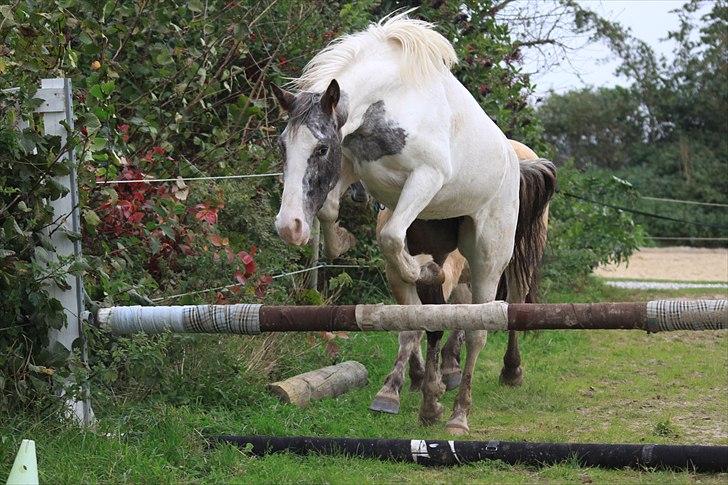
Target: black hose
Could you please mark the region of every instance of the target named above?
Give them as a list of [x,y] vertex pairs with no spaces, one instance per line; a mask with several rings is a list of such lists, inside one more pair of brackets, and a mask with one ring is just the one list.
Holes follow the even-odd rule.
[[288,452],[302,455],[312,453],[325,455],[340,454],[358,457],[413,462],[428,466],[446,466],[488,460],[500,460],[511,465],[520,464],[535,466],[548,465],[574,460],[584,467],[622,468],[626,467],[639,468],[686,469],[697,472],[728,472],[728,446],[678,445],[663,445],[551,443],[418,440],[305,437],[237,436],[210,436],[210,444],[229,443],[247,450],[257,456],[278,452]]

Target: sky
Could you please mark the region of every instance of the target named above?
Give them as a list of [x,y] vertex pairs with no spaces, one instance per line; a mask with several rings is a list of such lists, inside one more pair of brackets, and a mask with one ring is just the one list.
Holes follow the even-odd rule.
[[[673,44],[669,41],[663,41],[668,31],[678,27],[678,16],[669,12],[674,9],[679,8],[684,4],[684,0],[578,0],[583,6],[595,11],[604,17],[616,21],[631,29],[633,35],[649,44],[658,55],[663,54],[670,58]],[[624,78],[618,78],[614,72],[619,63],[604,44],[592,44],[570,52],[568,62],[564,62],[547,72],[533,75],[532,80],[538,85],[534,96],[541,96],[551,90],[559,93],[588,86],[597,87],[629,84]],[[527,57],[524,61],[524,69],[528,72],[535,72],[539,67],[537,59]],[[543,1],[541,0],[518,0],[522,1]],[[708,10],[706,5],[702,10]]]

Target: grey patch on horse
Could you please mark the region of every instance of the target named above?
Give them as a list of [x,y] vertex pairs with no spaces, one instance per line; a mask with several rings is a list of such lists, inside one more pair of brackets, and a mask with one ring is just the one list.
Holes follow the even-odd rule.
[[[336,109],[334,116],[324,111],[321,105],[321,93],[302,92],[296,96],[287,129],[294,133],[304,124],[319,142],[307,160],[307,167],[303,176],[304,210],[309,218],[313,218],[323,205],[328,194],[338,182],[341,169],[341,138],[339,129],[341,117],[340,110]],[[325,148],[327,152],[322,154],[317,152]]]
[[408,133],[393,121],[386,118],[386,112],[383,99],[374,103],[368,107],[363,117],[362,124],[344,139],[343,145],[352,152],[357,159],[365,161],[374,161],[388,155],[395,155],[403,151]]

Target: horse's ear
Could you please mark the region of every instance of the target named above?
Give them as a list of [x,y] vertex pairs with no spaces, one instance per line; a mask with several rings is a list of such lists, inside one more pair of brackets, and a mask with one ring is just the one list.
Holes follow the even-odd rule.
[[325,113],[330,115],[333,114],[340,97],[340,88],[338,82],[334,79],[333,79],[322,96],[320,102],[322,109]]
[[271,84],[271,89],[274,95],[278,101],[282,109],[290,113],[293,109],[295,100],[295,96],[291,93],[281,88],[274,84]]

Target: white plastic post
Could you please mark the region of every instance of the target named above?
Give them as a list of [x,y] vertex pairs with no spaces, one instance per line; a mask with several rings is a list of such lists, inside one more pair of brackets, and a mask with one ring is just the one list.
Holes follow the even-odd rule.
[[[61,228],[79,235],[81,230],[78,203],[79,199],[77,186],[74,151],[70,150],[63,153],[58,163],[69,163],[71,174],[55,178],[57,182],[70,190],[65,196],[51,202],[56,223],[49,228],[51,239],[58,256],[70,256],[81,257],[81,249],[80,242],[70,240]],[[57,78],[41,80],[41,88],[35,96],[45,101],[36,111],[43,114],[45,134],[60,136],[64,146],[67,139],[67,129],[60,123],[64,122],[72,129],[74,124],[72,105],[72,92],[70,79]],[[58,342],[70,351],[74,342],[78,339],[82,339],[82,359],[86,362],[86,345],[83,339],[82,322],[84,310],[83,287],[81,277],[68,274],[64,277],[70,289],[64,290],[52,283],[48,293],[60,301],[66,311],[67,325],[59,330],[52,329],[49,334],[49,343],[51,347]],[[68,400],[69,412],[81,425],[91,425],[95,421],[88,397],[80,401]]]
[[39,481],[35,444],[33,440],[23,439],[7,480],[6,485],[38,485]]
[[[319,262],[320,252],[320,221],[315,216],[312,231],[312,236],[311,240],[312,250],[312,262],[311,266],[317,266]],[[318,269],[313,269],[309,275],[309,288],[316,290],[318,289]]]

